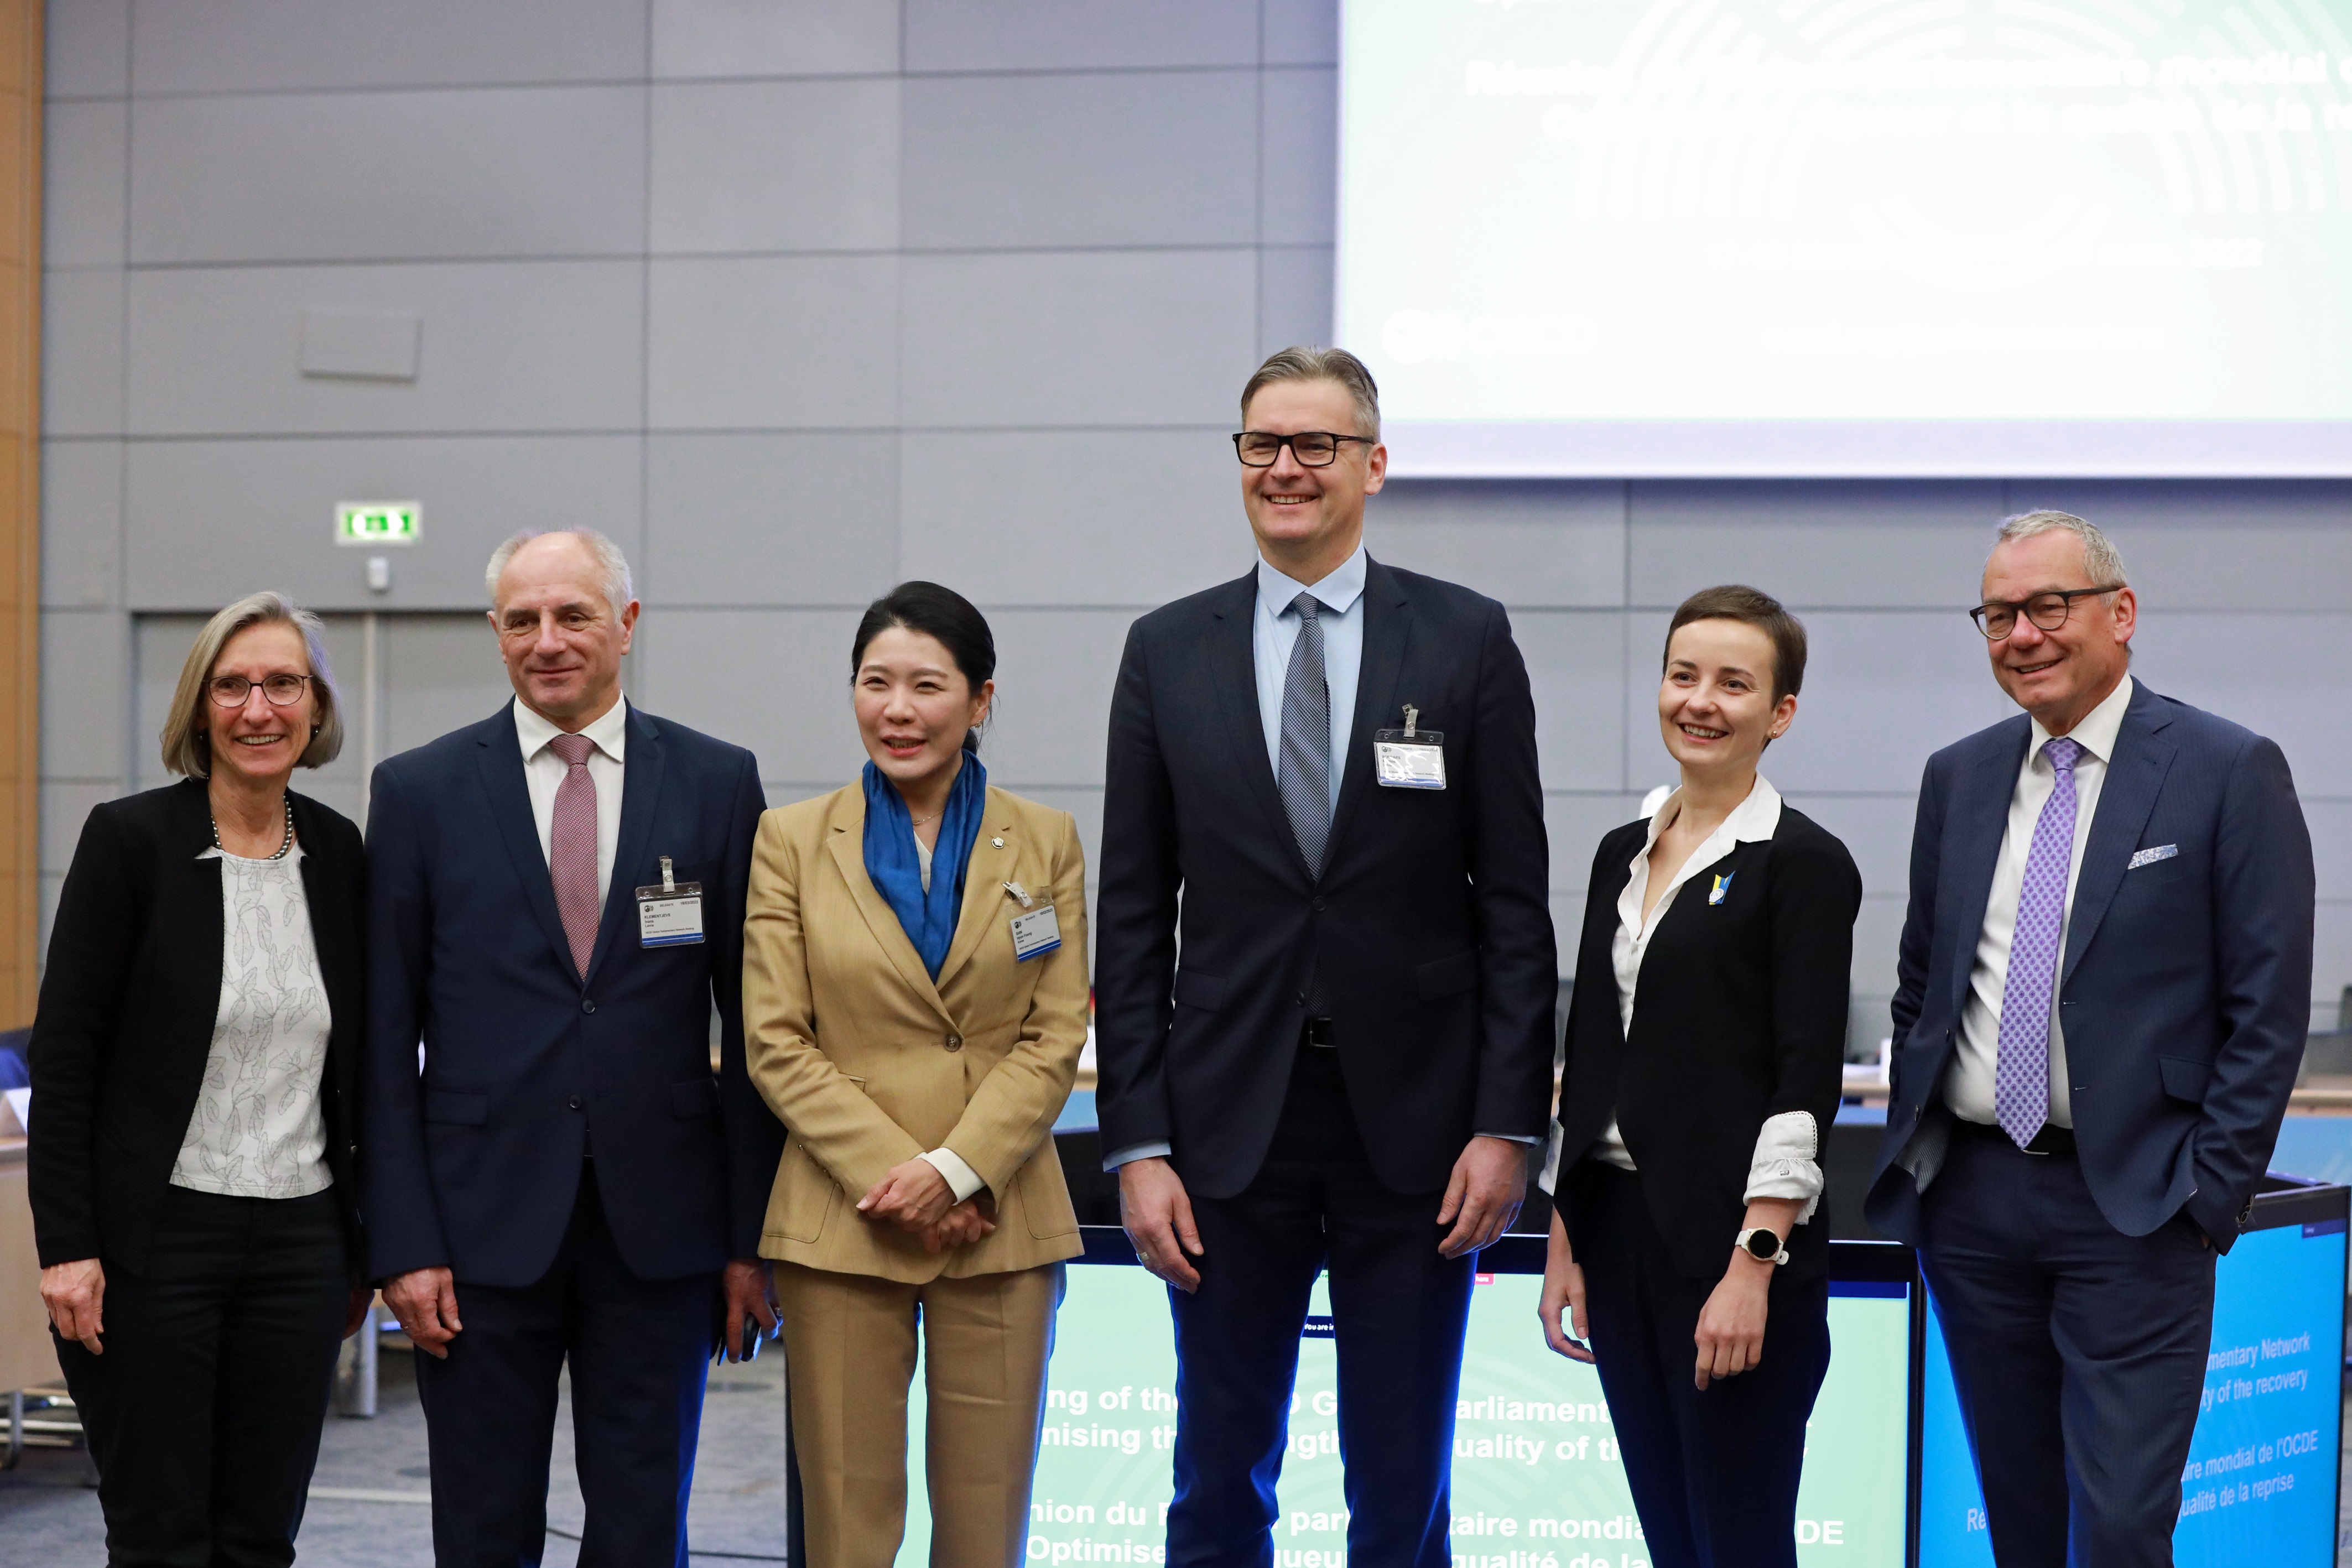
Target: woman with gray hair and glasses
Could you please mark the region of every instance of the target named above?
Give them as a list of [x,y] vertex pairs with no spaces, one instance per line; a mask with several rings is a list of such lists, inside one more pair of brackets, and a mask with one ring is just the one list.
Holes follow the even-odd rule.
[[363,1024],[363,860],[360,832],[346,817],[288,789],[293,769],[332,760],[343,733],[319,617],[266,591],[237,601],[211,618],[184,664],[162,737],[163,760],[181,782],[96,807],[86,822],[58,904],[32,1036],[29,1181],[45,1305],[99,1473],[110,1563],[286,1564],[291,1563],[340,1342],[358,1327],[370,1301],[355,1203],[356,1070]]

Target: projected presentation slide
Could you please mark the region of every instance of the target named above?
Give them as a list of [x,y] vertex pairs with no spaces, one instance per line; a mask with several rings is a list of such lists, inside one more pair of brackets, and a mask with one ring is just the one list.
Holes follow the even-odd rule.
[[[1452,1542],[1454,1568],[1646,1568],[1650,1560],[1613,1439],[1597,1374],[1549,1352],[1536,1321],[1543,1245],[1536,1238],[1510,1238],[1481,1260],[1535,1270],[1481,1273],[1475,1287],[1454,1439]],[[1134,1263],[1121,1236],[1112,1231],[1102,1262],[1073,1261],[1056,1332],[1026,1553],[1032,1564],[1162,1563],[1174,1423],[1175,1360],[1165,1286]],[[1804,1568],[1903,1568],[1906,1546],[1911,1304],[1904,1281],[1848,1278],[1832,1286],[1833,1360],[1810,1427],[1795,1541]],[[1326,1294],[1318,1281],[1294,1392],[1275,1533],[1276,1568],[1343,1568],[1347,1513],[1338,1446],[1336,1361]],[[916,1458],[900,1568],[928,1563],[929,1523],[920,1471],[920,1371],[910,1405],[910,1451]],[[1838,1250],[1861,1261],[1845,1273],[1907,1271],[1907,1252],[1859,1243]]]
[[1336,340],[1364,354],[1380,378],[1397,474],[2352,474],[2352,5],[2181,0],[1345,0]]
[[[2347,1257],[2341,1189],[2334,1189],[2336,1217],[2281,1225],[2243,1235],[2218,1268],[2213,1335],[2200,1414],[2181,1484],[2182,1512],[2175,1535],[2175,1559],[2187,1568],[2333,1568],[2336,1553]],[[1990,1538],[1931,1297],[1924,1377],[1919,1568],[1994,1568]]]

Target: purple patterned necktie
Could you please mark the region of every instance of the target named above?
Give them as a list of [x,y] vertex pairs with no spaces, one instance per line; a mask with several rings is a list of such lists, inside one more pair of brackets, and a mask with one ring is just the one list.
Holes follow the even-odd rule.
[[2021,1149],[2028,1145],[2046,1124],[2049,1106],[2049,1039],[2053,990],[2060,955],[2077,811],[2074,769],[2084,747],[2072,738],[2057,737],[2048,741],[2043,750],[2055,773],[2055,784],[2037,820],[2024,873],[2010,953],[1997,1040],[1995,1104],[1998,1123]]
[[550,865],[554,896],[576,968],[584,979],[593,954],[598,924],[597,872],[598,829],[596,791],[586,764],[594,743],[583,735],[558,735],[547,744],[568,767],[554,799],[550,832]]

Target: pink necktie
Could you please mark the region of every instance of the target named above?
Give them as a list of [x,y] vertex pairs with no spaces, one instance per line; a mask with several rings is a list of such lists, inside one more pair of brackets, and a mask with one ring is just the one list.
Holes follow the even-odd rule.
[[597,801],[595,787],[586,765],[594,742],[581,735],[558,735],[548,744],[569,768],[554,798],[550,841],[550,865],[554,896],[576,967],[583,980],[592,958],[598,924],[597,870]]

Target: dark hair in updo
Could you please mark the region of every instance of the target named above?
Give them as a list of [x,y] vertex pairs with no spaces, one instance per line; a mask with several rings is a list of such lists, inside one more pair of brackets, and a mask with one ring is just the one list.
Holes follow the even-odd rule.
[[[885,629],[901,628],[933,638],[944,647],[972,691],[992,679],[997,660],[992,634],[984,616],[964,596],[942,585],[923,580],[905,581],[869,604],[857,628],[853,644],[852,674],[854,682],[870,642]],[[977,755],[980,740],[977,727],[968,731],[963,742],[964,750]]]

